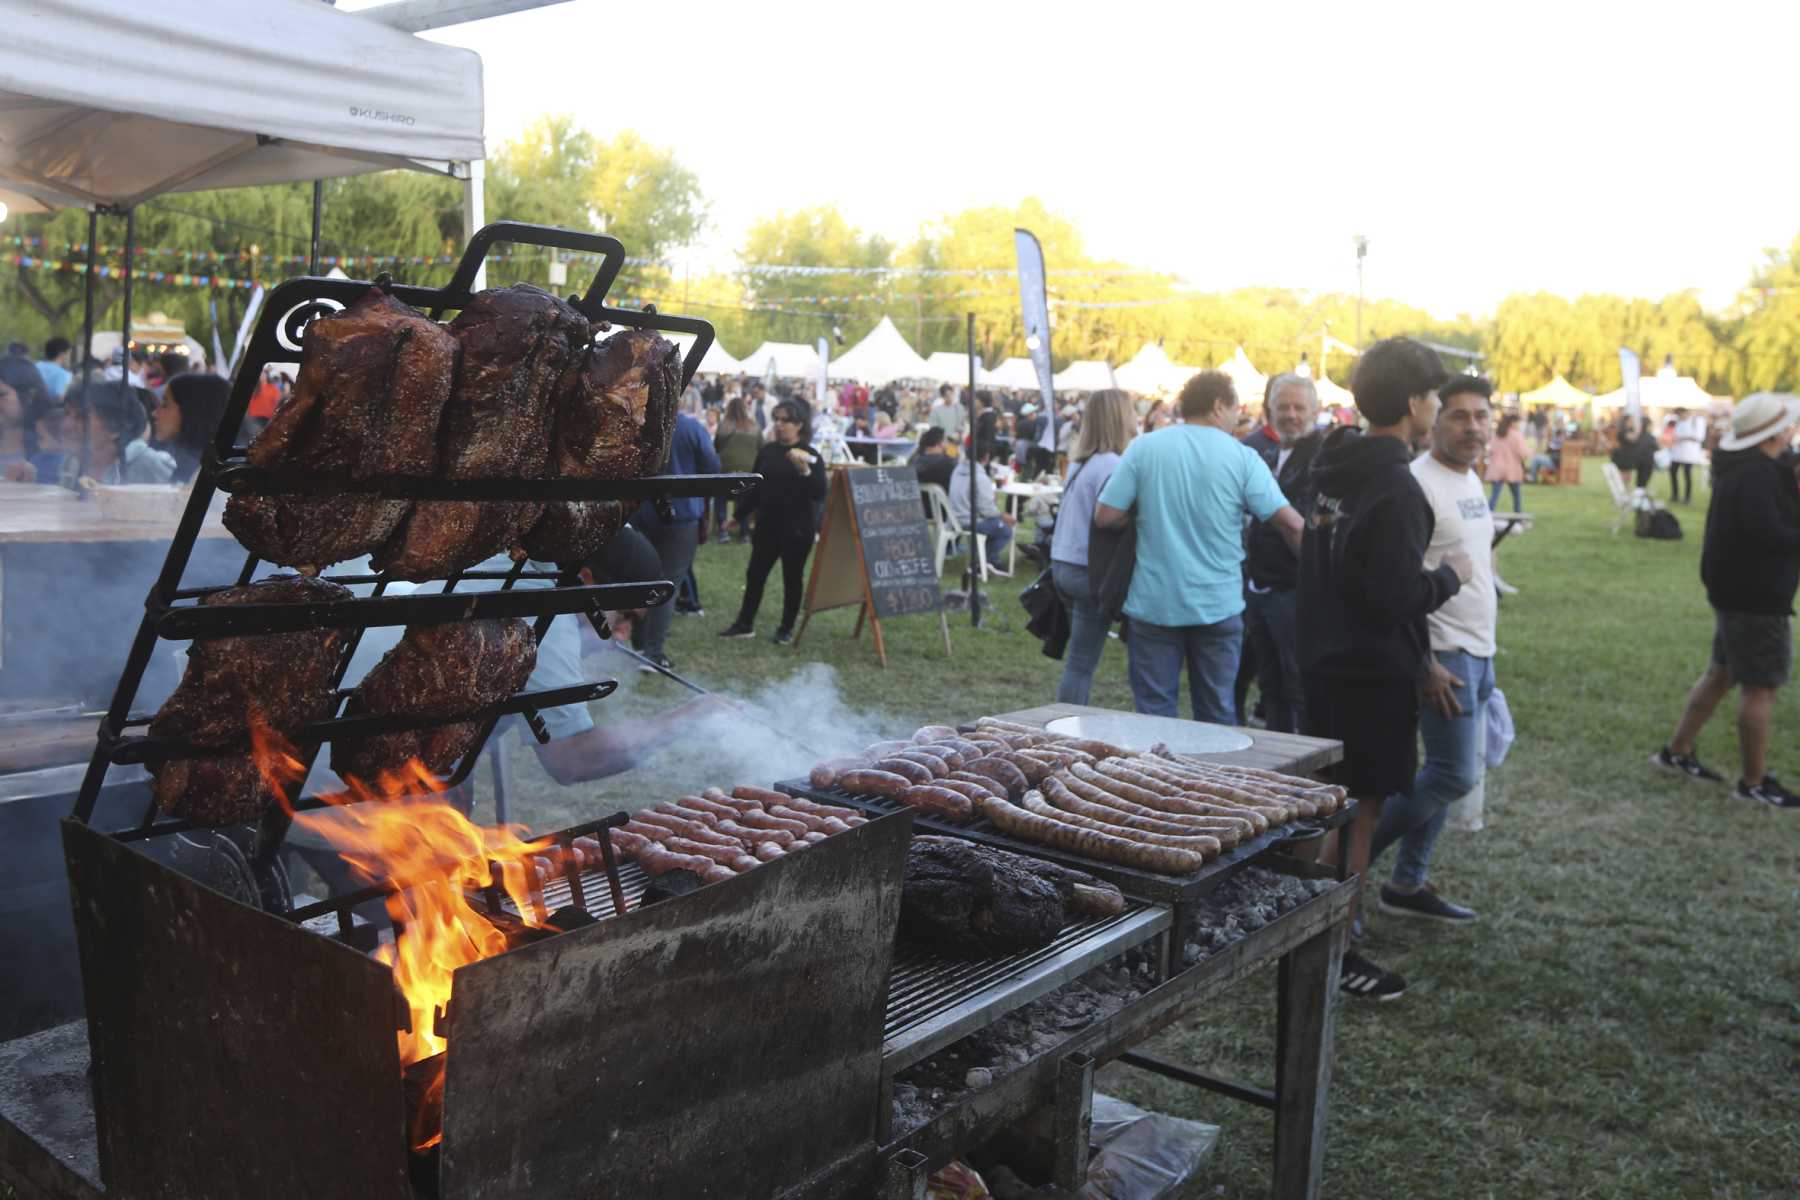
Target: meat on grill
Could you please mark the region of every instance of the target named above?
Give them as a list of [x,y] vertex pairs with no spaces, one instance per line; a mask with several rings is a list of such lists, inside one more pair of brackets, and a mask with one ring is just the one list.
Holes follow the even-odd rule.
[[545,505],[543,515],[526,535],[523,545],[530,558],[567,567],[574,567],[590,559],[607,545],[623,525],[628,514],[623,504],[615,501],[581,501],[577,502],[555,502]]
[[[347,715],[389,715],[439,718],[468,716],[514,695],[523,687],[536,663],[536,644],[530,624],[520,618],[409,626],[400,642],[373,668],[357,688],[346,709]],[[476,719],[425,730],[379,734],[359,739],[344,739],[333,742],[332,767],[340,776],[372,782],[417,758],[435,775],[446,776],[479,737],[483,721]]]
[[[462,353],[455,385],[446,408],[437,466],[441,477],[457,480],[542,477],[549,467],[552,402],[558,381],[576,360],[591,331],[585,318],[561,299],[526,284],[479,292],[450,325]],[[517,544],[539,517],[542,504],[518,502],[420,501],[377,556],[377,566],[413,580],[446,576]]]
[[[363,477],[385,474],[430,475],[437,465],[437,432],[455,375],[457,343],[449,331],[375,286],[344,311],[314,320],[307,330],[304,353],[293,393],[247,451],[256,466],[296,466]],[[391,536],[407,512],[409,502],[348,495],[318,496],[233,496],[225,511],[224,524],[249,550],[270,561],[292,566],[323,566],[371,552]]]
[[554,465],[558,474],[568,477],[615,479],[633,478],[657,471],[667,461],[681,386],[682,363],[678,347],[654,331],[630,329],[618,332],[588,348],[578,368],[565,376],[556,395]]
[[[297,632],[198,639],[190,647],[187,668],[178,687],[154,717],[148,729],[153,736],[183,740],[199,746],[224,747],[248,737],[252,715],[290,741],[303,725],[330,717],[334,704],[333,676],[347,636],[344,630],[322,629]],[[212,758],[168,760],[157,767],[154,791],[160,810],[209,824],[252,820],[275,798],[248,755]],[[213,593],[202,602],[207,606],[253,604],[329,604],[351,597],[347,588],[321,579],[281,574],[253,584]]]
[[1012,954],[1049,945],[1067,922],[1067,911],[1061,887],[1037,872],[1037,861],[955,838],[915,837],[910,845],[903,880],[899,928],[901,939],[940,953],[973,957]]

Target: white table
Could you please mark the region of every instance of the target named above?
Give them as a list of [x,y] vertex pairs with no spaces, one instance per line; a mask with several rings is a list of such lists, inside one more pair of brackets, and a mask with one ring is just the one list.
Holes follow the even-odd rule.
[[[1014,480],[997,489],[997,495],[1003,498],[999,501],[1016,520],[1022,519],[1025,508],[1033,499],[1060,499],[1065,489],[1061,483],[1021,482]],[[1014,536],[1008,543],[1007,574],[1012,575],[1016,562],[1017,528],[1015,524]]]

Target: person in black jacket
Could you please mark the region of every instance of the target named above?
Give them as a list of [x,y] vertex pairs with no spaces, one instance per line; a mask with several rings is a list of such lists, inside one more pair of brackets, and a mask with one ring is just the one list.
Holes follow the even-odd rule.
[[[1419,342],[1395,337],[1372,345],[1359,360],[1352,387],[1358,409],[1371,426],[1365,436],[1343,427],[1326,438],[1310,472],[1316,492],[1301,541],[1299,579],[1300,661],[1307,683],[1305,733],[1342,740],[1345,756],[1336,776],[1359,802],[1352,834],[1350,870],[1366,872],[1371,837],[1387,796],[1411,793],[1417,769],[1419,700],[1442,669],[1431,654],[1426,617],[1470,579],[1474,567],[1466,553],[1452,550],[1435,570],[1422,565],[1435,525],[1434,512],[1410,470],[1414,444],[1430,432],[1440,406],[1436,390],[1448,376],[1434,351]],[[1404,991],[1405,980],[1348,951],[1340,975],[1340,989],[1357,997],[1392,1000]]]
[[[1295,734],[1301,730],[1304,693],[1299,661],[1297,591],[1299,560],[1280,533],[1267,522],[1254,522],[1249,529],[1246,551],[1246,639],[1255,668],[1267,729]],[[1289,372],[1274,378],[1268,388],[1264,422],[1273,426],[1279,440],[1264,454],[1280,488],[1297,513],[1309,513],[1312,499],[1311,467],[1324,438],[1316,429],[1317,389],[1310,378]],[[1259,435],[1253,432],[1246,445]]]
[[1788,678],[1792,657],[1791,618],[1800,576],[1800,484],[1791,455],[1783,454],[1800,415],[1800,400],[1761,392],[1741,400],[1732,413],[1732,433],[1721,441],[1713,460],[1713,487],[1705,531],[1700,573],[1716,616],[1711,663],[1692,689],[1673,737],[1651,760],[1657,767],[1695,779],[1722,782],[1722,776],[1701,764],[1695,755],[1695,741],[1715,709],[1734,685],[1740,689],[1739,732],[1742,771],[1734,796],[1783,809],[1800,808],[1800,796],[1786,789],[1766,765],[1777,693]]
[[720,634],[732,638],[752,637],[767,577],[778,560],[783,568],[783,609],[781,622],[772,640],[779,645],[790,645],[803,594],[805,562],[813,547],[816,530],[815,505],[825,497],[826,470],[820,455],[810,444],[810,413],[802,400],[782,400],[772,411],[773,440],[763,446],[752,469],[764,478],[738,505],[737,520],[741,523],[750,511],[757,513],[742,605],[736,620]]

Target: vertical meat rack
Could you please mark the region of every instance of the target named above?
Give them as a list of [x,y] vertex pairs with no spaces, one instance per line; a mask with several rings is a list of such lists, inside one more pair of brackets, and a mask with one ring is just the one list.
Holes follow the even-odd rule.
[[[339,628],[349,632],[332,680],[337,693],[332,717],[302,728],[295,740],[308,771],[323,744],[337,739],[480,720],[481,733],[446,781],[451,788],[465,781],[499,720],[521,715],[540,742],[550,740],[537,710],[603,698],[618,687],[613,680],[521,694],[479,712],[448,718],[345,716],[343,679],[365,628],[492,618],[533,618],[539,642],[557,615],[585,617],[605,634],[601,612],[650,606],[671,598],[675,584],[667,580],[583,584],[575,567],[546,570],[520,560],[504,571],[471,570],[444,577],[437,591],[386,596],[392,578],[384,574],[321,574],[358,592],[354,598],[329,603],[204,606],[206,596],[252,581],[262,560],[248,554],[234,584],[183,585],[214,494],[362,494],[385,498],[501,501],[601,500],[650,501],[665,513],[672,498],[735,496],[760,478],[752,474],[662,475],[625,480],[496,478],[463,480],[408,476],[351,477],[295,468],[254,466],[236,439],[253,392],[269,364],[299,362],[308,323],[349,306],[372,285],[363,281],[310,277],[285,282],[270,293],[234,380],[228,406],[194,484],[106,715],[71,818],[89,826],[110,767],[222,753],[143,733],[152,715],[132,711],[158,642]],[[528,245],[598,256],[598,268],[585,294],[567,299],[598,328],[624,326],[691,335],[680,381],[684,390],[715,337],[704,320],[608,306],[605,299],[625,260],[624,245],[610,236],[511,222],[488,224],[472,237],[449,283],[441,289],[394,284],[384,275],[374,282],[435,319],[466,306],[485,258],[497,244]],[[272,871],[292,819],[277,807],[261,817],[249,861],[266,909],[299,921],[336,911],[341,932],[348,931],[352,906],[405,884],[389,881],[303,908],[294,908]],[[580,834],[598,834],[615,912],[626,907],[607,830],[626,818],[621,814],[558,832],[563,847]],[[153,800],[136,824],[108,832],[119,842],[133,842],[212,827],[158,815]],[[292,798],[296,812],[321,808],[329,802],[315,795]],[[580,878],[572,865],[566,868],[577,903],[581,902]],[[487,590],[457,591],[459,585],[478,581]]]

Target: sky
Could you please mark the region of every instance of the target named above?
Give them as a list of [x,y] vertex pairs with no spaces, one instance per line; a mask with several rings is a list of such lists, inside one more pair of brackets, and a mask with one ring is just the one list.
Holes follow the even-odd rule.
[[903,240],[939,213],[1035,196],[1080,227],[1089,253],[1175,274],[1200,291],[1259,285],[1355,292],[1354,234],[1367,235],[1366,294],[1414,303],[1442,316],[1487,314],[1509,292],[1608,292],[1653,297],[1692,287],[1710,308],[1729,305],[1769,248],[1786,247],[1800,231],[1800,158],[1791,145],[1796,92],[1788,57],[1800,26],[1800,6],[1781,3],[1462,3],[1022,4],[920,0],[883,5],[782,0],[631,7],[576,0],[429,34],[483,55],[490,150],[542,112],[569,112],[602,137],[630,127],[696,170],[712,210],[695,263],[729,268],[751,222],[778,211],[831,202],[859,227]]

